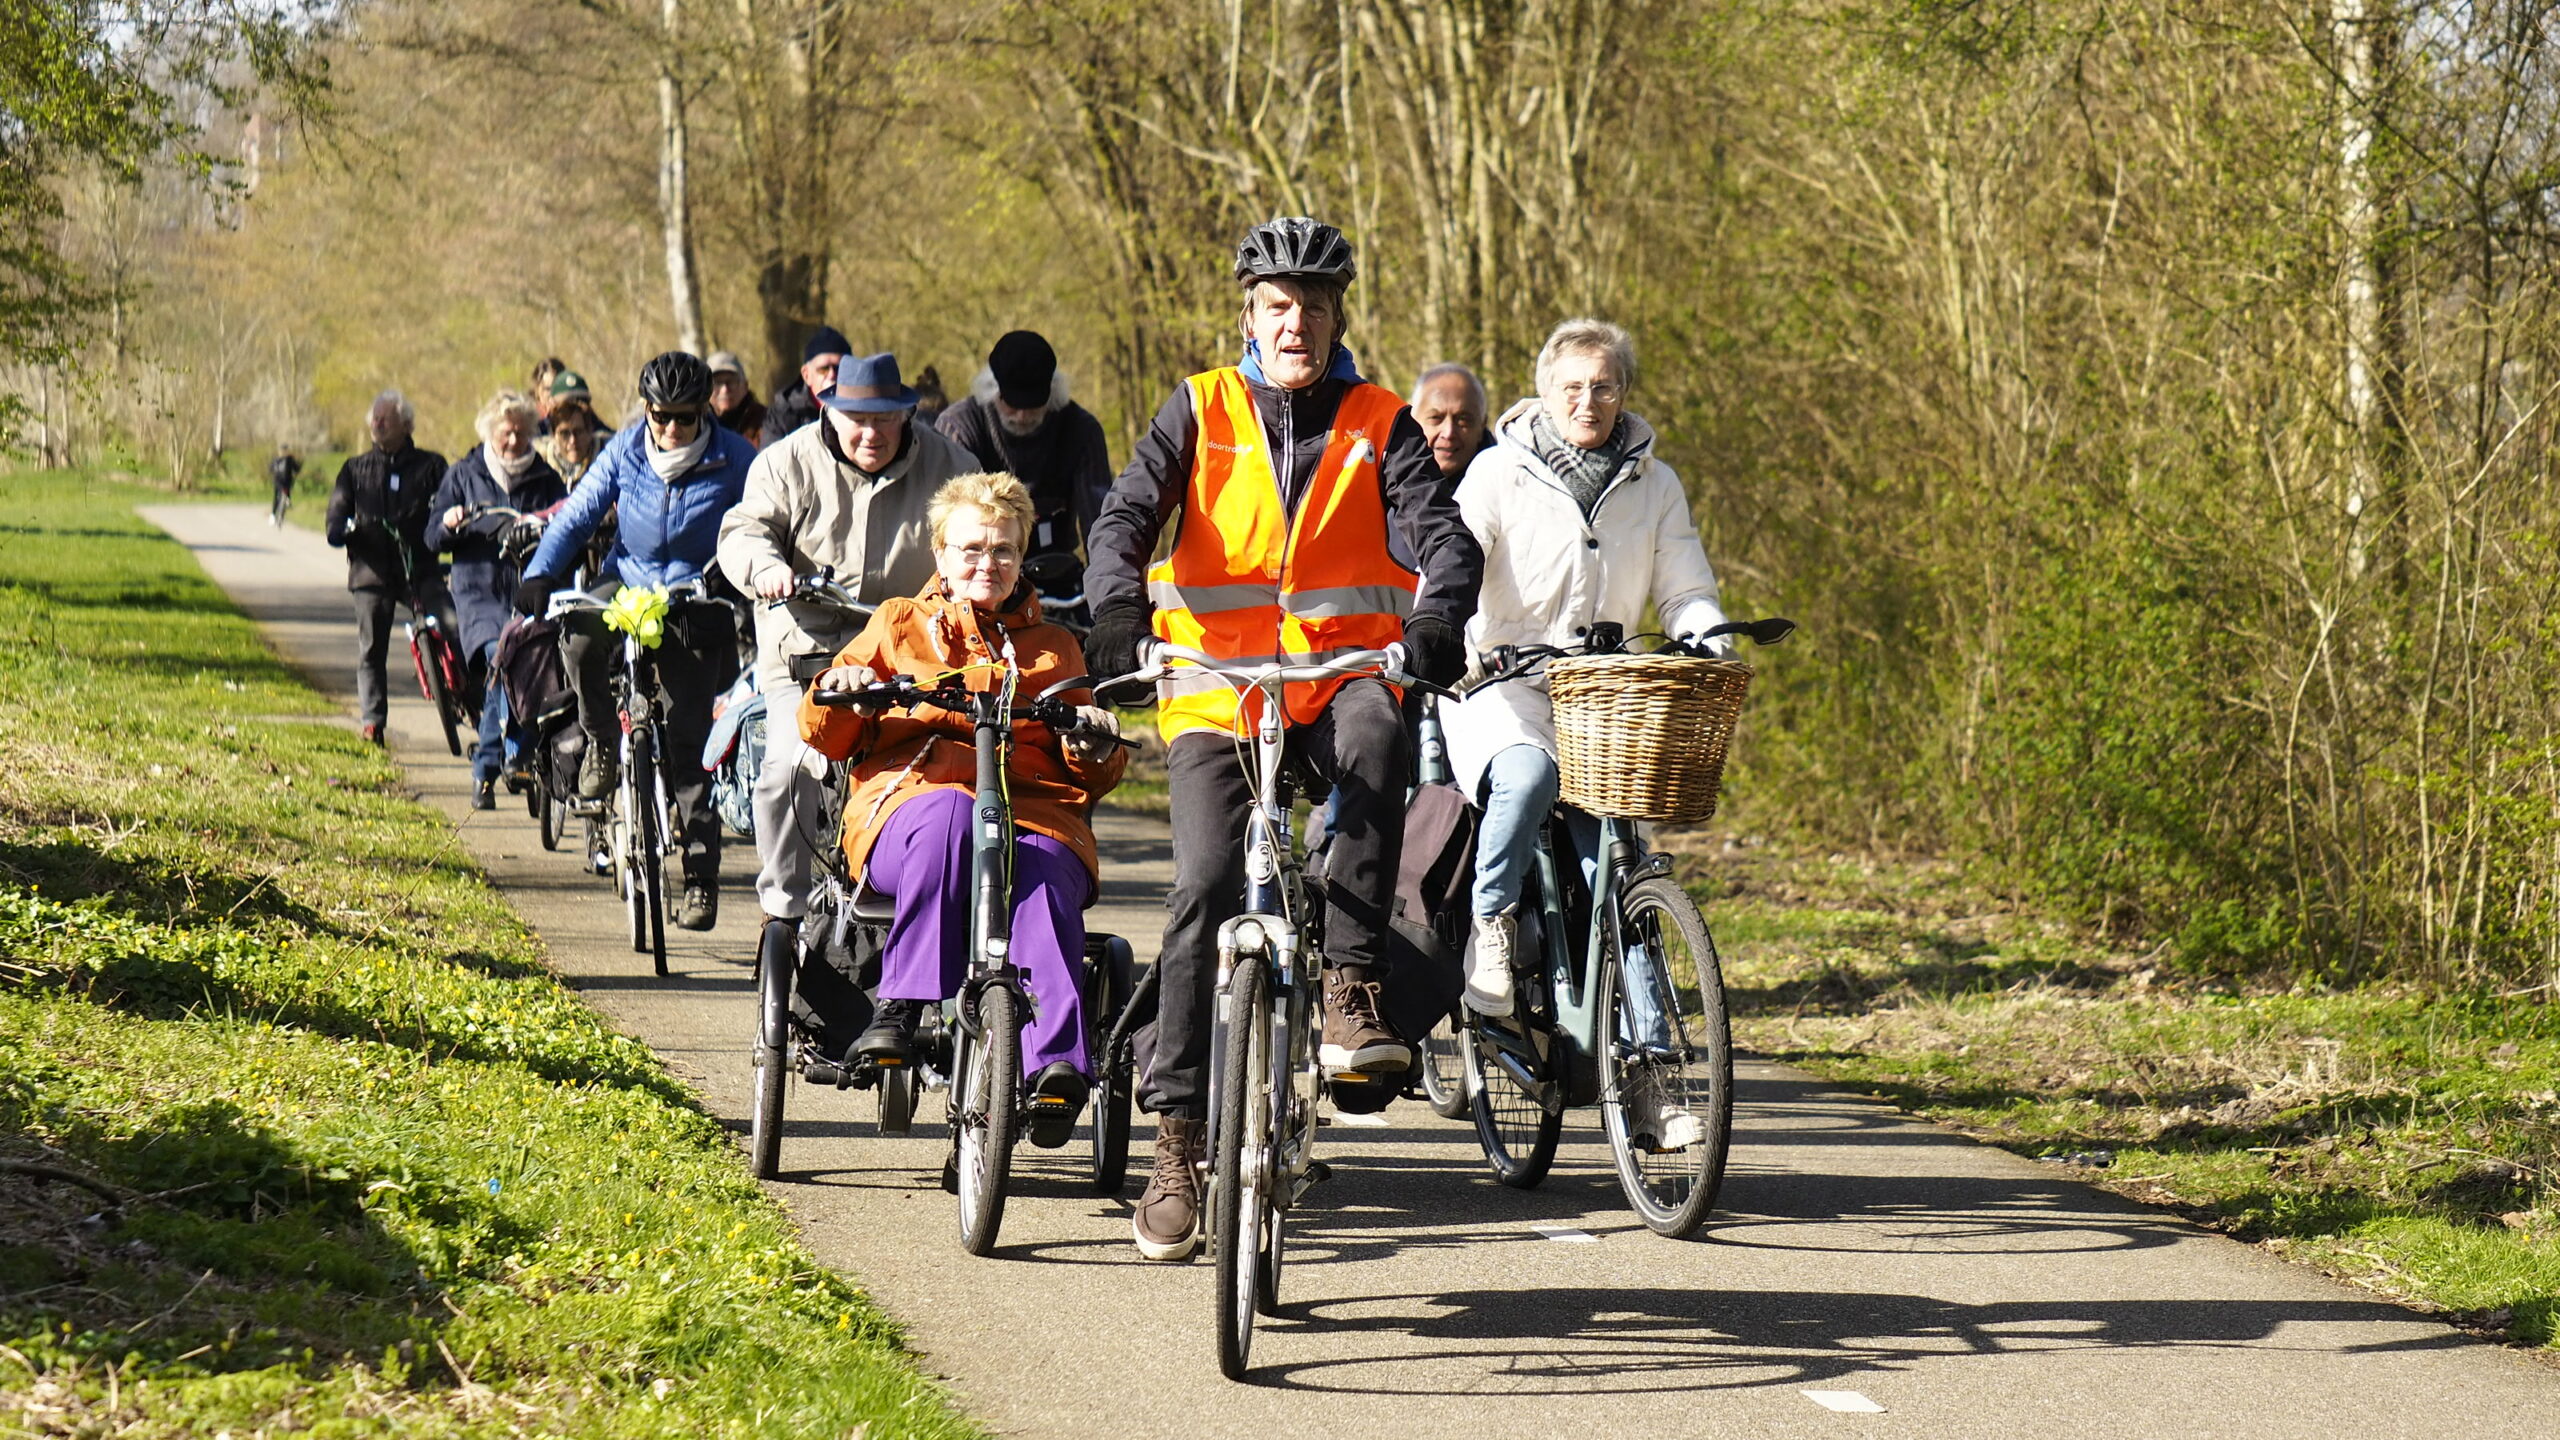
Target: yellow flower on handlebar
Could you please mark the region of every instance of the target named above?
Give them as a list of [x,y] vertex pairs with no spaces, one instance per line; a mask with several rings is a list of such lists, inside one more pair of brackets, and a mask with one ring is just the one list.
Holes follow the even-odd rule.
[[626,587],[618,591],[603,613],[603,620],[608,628],[634,637],[644,649],[654,650],[661,644],[669,608],[669,596],[663,587]]

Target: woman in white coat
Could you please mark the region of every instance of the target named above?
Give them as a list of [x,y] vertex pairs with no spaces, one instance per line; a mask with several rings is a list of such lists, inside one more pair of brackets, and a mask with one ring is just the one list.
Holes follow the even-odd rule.
[[[1622,328],[1578,318],[1559,325],[1543,345],[1534,369],[1538,396],[1514,405],[1496,425],[1495,444],[1474,459],[1457,491],[1463,518],[1485,552],[1484,581],[1467,639],[1479,658],[1501,645],[1577,645],[1602,621],[1637,634],[1649,603],[1673,637],[1693,637],[1723,622],[1716,579],[1695,531],[1686,494],[1673,470],[1654,454],[1653,430],[1624,407],[1636,373],[1632,340]],[[1542,678],[1534,676],[1476,689],[1441,713],[1457,782],[1482,805],[1464,1003],[1495,1017],[1511,1013],[1516,915],[1541,823],[1559,790],[1552,708]],[[1573,836],[1588,865],[1597,848],[1597,823],[1581,816]]]

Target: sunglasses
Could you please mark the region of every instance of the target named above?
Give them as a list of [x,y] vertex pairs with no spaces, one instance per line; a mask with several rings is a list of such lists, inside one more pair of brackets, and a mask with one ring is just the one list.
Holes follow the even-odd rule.
[[663,428],[689,428],[699,424],[704,412],[698,409],[670,410],[648,407],[645,412],[651,425]]

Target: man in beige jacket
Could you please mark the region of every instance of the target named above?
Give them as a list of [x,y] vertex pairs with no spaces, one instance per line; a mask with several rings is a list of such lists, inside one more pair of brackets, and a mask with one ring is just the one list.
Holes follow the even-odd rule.
[[752,801],[761,867],[757,887],[768,930],[793,927],[808,909],[815,862],[834,838],[820,833],[825,801],[815,766],[793,723],[804,687],[791,676],[795,660],[830,658],[860,631],[865,617],[833,606],[792,598],[797,578],[826,567],[866,605],[916,593],[935,572],[927,519],[928,502],[946,478],[976,469],[968,454],[929,426],[912,422],[918,392],[902,383],[893,354],[844,358],[832,389],[820,395],[820,422],[792,432],[758,454],[747,476],[744,495],[722,522],[717,550],[721,571],[756,598],[757,679],[771,722]]

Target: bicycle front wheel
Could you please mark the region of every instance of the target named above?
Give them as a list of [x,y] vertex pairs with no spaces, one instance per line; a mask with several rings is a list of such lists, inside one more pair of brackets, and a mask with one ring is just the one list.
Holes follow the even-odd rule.
[[1692,1235],[1711,1213],[1724,1174],[1732,1124],[1732,1051],[1717,951],[1705,920],[1687,894],[1668,878],[1654,877],[1629,888],[1620,904],[1620,962],[1609,968],[1605,994],[1603,1119],[1623,1191],[1639,1219],[1656,1232],[1676,1239]]
[[634,810],[631,819],[635,869],[635,948],[651,953],[655,974],[663,978],[669,974],[666,956],[664,867],[665,849],[665,811],[659,802],[655,752],[646,734],[634,734],[628,773],[630,783],[629,798]]
[[1215,1100],[1216,1133],[1211,1176],[1211,1241],[1216,1267],[1218,1361],[1228,1379],[1242,1379],[1247,1372],[1255,1316],[1261,1308],[1259,1292],[1265,1275],[1264,1240],[1272,1198],[1265,1174],[1272,1098],[1268,1094],[1270,1015],[1266,958],[1258,954],[1238,957],[1228,991],[1224,1030],[1225,1045]]
[[413,661],[417,670],[422,692],[434,711],[451,754],[458,758],[462,753],[459,731],[455,718],[455,700],[448,685],[447,672],[439,631],[428,629],[417,632],[412,641]]
[[966,1088],[954,1096],[960,1229],[963,1246],[970,1254],[984,1256],[993,1250],[1003,1217],[1011,1156],[1015,1144],[1021,1080],[1019,1003],[1016,993],[1007,985],[989,984],[977,1000],[978,1035],[966,1039],[968,1056],[956,1083]]
[[752,1100],[750,1144],[752,1172],[757,1179],[771,1179],[777,1173],[790,1049],[790,1003],[797,964],[796,939],[778,927],[768,926],[758,957],[759,1002],[758,1026],[752,1058],[755,1088]]
[[1462,1047],[1465,1042],[1455,1016],[1444,1016],[1424,1038],[1422,1043],[1421,1088],[1432,1111],[1443,1118],[1456,1119],[1466,1116],[1470,1108],[1464,1069],[1466,1062]]

